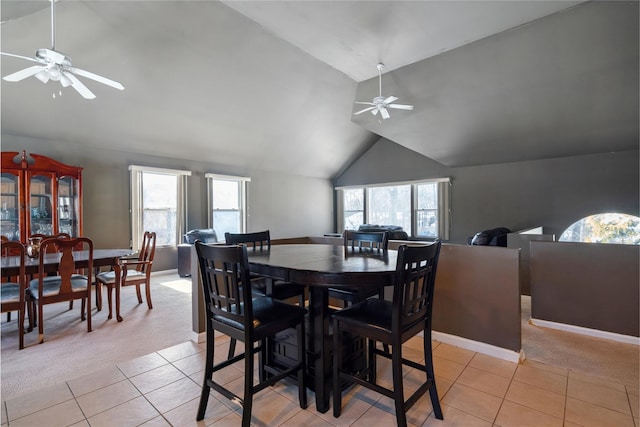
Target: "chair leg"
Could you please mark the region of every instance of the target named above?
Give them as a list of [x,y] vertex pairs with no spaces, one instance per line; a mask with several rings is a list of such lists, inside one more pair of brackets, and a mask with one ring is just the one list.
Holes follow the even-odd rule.
[[39,300],[38,304],[38,318],[40,319],[38,325],[39,336],[38,341],[40,344],[44,342],[44,332],[43,323],[44,325],[43,316],[43,305],[42,305]]
[[24,347],[24,331],[25,311],[25,307],[23,306],[18,312],[18,323],[19,345],[19,349],[23,349]]
[[341,406],[342,398],[340,374],[342,354],[342,347],[340,344],[340,340],[339,321],[334,319],[333,322],[333,414],[336,419],[341,415]]
[[[85,312],[86,306],[86,298],[82,298],[81,303],[81,320],[84,321],[86,320]],[[74,301],[69,301],[72,302]]]
[[11,312],[9,312],[11,311],[7,312],[7,322],[10,322],[11,320]]
[[95,285],[95,291],[96,305],[97,311],[101,311],[102,309],[102,285],[100,282],[96,282]]
[[298,372],[298,376],[299,402],[301,409],[306,409],[308,405],[306,387],[305,374],[306,376],[305,369],[306,365],[305,361],[306,351],[305,336],[304,319],[297,327],[298,358],[298,362],[302,365]]
[[208,400],[210,392],[210,387],[208,382],[212,377],[214,358],[214,351],[215,345],[213,337],[214,337],[214,333],[207,330],[206,357],[204,375],[200,400],[196,420],[199,421],[203,419],[205,415]]
[[139,305],[140,304],[143,302],[140,288],[140,284],[136,284],[136,291]]
[[109,284],[106,285],[107,289],[107,298],[108,306],[109,310],[108,319],[112,319],[112,295],[113,285]]
[[400,427],[407,427],[406,413],[404,399],[402,369],[402,362],[401,345],[393,345],[392,362],[393,384],[393,390],[396,414],[397,426]]
[[253,398],[253,380],[254,360],[253,343],[246,342],[244,347],[249,346],[245,349],[244,366],[245,364],[244,375],[244,387],[243,404],[242,423],[242,427],[250,427],[251,423],[251,418]]
[[430,397],[435,417],[438,419],[442,420],[443,416],[439,400],[435,379],[433,366],[432,347],[430,330],[424,332],[424,348],[425,364],[427,380],[432,382],[431,386],[429,389]]
[[28,332],[34,331],[33,330],[34,326],[36,326],[36,315],[35,304],[33,300],[32,300],[30,296],[26,303],[27,314],[29,318],[29,325],[27,331]]
[[[90,332],[92,331],[92,320],[91,299],[91,287],[90,289],[91,284],[90,283],[88,284],[89,288],[87,291],[86,304],[86,311],[87,331]],[[85,303],[85,299],[83,299],[83,304]]]
[[231,337],[229,345],[228,358],[229,359],[233,358],[234,356],[236,344],[236,339]]
[[150,279],[145,285],[146,300],[147,300],[148,309],[152,309],[153,307],[151,298]]
[[367,364],[369,371],[369,381],[374,384],[377,382],[377,362],[376,355],[373,350],[377,346],[376,341],[369,339],[367,339],[368,344],[367,353],[368,360]]

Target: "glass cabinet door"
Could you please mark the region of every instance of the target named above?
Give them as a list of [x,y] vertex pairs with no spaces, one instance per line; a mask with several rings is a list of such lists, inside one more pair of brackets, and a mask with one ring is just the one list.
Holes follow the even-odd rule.
[[28,234],[31,235],[36,233],[41,234],[50,235],[55,233],[53,219],[54,215],[52,207],[54,174],[45,172],[28,172],[29,203],[27,215],[30,218]]
[[21,241],[19,216],[20,212],[20,181],[19,173],[6,172],[2,172],[0,183],[0,222],[1,234],[8,239],[17,241]]
[[68,234],[72,237],[77,237],[79,234],[79,224],[78,220],[79,216],[78,189],[78,180],[68,176],[63,176],[58,181],[58,232]]

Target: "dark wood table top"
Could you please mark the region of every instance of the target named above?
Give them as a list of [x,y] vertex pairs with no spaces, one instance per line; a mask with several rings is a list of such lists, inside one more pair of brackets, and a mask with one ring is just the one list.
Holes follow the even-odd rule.
[[325,286],[329,287],[342,286],[354,287],[360,284],[368,286],[390,284],[396,268],[397,251],[391,250],[384,252],[365,250],[345,253],[343,245],[305,244],[271,245],[270,250],[257,251],[248,250],[249,260],[251,271],[281,279],[316,286]]
[[[93,263],[95,267],[114,265],[119,258],[133,254],[135,251],[128,249],[94,249],[93,254]],[[9,256],[7,257],[2,257],[0,266],[2,270],[2,275],[15,275],[19,273],[19,261],[17,256]],[[39,258],[32,258],[26,257],[25,264],[25,269],[27,274],[34,274],[38,272],[39,264]],[[45,257],[45,262],[51,271],[55,271],[59,262],[60,254],[50,254]],[[88,256],[88,251],[78,251],[74,253],[76,265],[80,268],[83,267],[82,262],[86,263]]]

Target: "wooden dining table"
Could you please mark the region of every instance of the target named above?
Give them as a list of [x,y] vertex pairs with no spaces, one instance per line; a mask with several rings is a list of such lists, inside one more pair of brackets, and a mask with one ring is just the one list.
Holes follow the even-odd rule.
[[248,250],[250,271],[276,280],[282,280],[309,286],[309,326],[310,338],[307,344],[307,351],[309,363],[308,372],[312,380],[312,386],[316,394],[316,407],[319,412],[326,412],[329,408],[331,377],[331,356],[332,342],[329,328],[331,313],[328,297],[328,289],[335,287],[347,287],[351,288],[392,285],[396,267],[397,251],[391,250],[384,252],[365,250],[347,254],[343,246],[316,244],[284,244],[271,246],[269,250]]
[[[115,288],[116,298],[116,319],[120,323],[123,319],[120,313],[120,287],[121,269],[120,258],[131,255],[134,251],[130,249],[94,249],[93,254],[93,268],[110,267],[114,269],[116,278]],[[13,256],[1,257],[1,262],[0,266],[3,276],[14,276],[19,274],[19,257]],[[58,269],[61,254],[56,253],[46,254],[44,258],[45,264],[45,271],[48,273],[56,273]],[[88,263],[88,251],[76,251],[74,254],[75,266],[77,269],[86,268]],[[25,272],[27,275],[38,274],[39,270],[39,258],[29,258],[27,257],[25,261]]]

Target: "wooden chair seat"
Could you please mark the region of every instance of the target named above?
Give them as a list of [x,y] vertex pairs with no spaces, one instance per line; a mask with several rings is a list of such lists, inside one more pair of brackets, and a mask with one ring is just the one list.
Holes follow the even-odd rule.
[[24,287],[17,283],[7,282],[3,282],[0,287],[0,300],[2,304],[15,303],[19,303],[21,299],[21,294],[24,290]]
[[[114,285],[116,280],[116,275],[115,271],[107,271],[98,274],[100,282],[106,285]],[[128,269],[127,274],[127,278],[131,280],[135,280],[136,278],[141,279],[146,279],[146,274],[137,270]]]
[[[60,276],[48,276],[43,278],[43,296],[50,296],[58,294],[62,285],[62,280]],[[88,277],[84,275],[74,274],[70,276],[71,289],[75,292],[82,292],[86,291],[88,281]],[[32,279],[29,284],[29,289],[33,298],[37,299],[38,293],[39,279]]]

